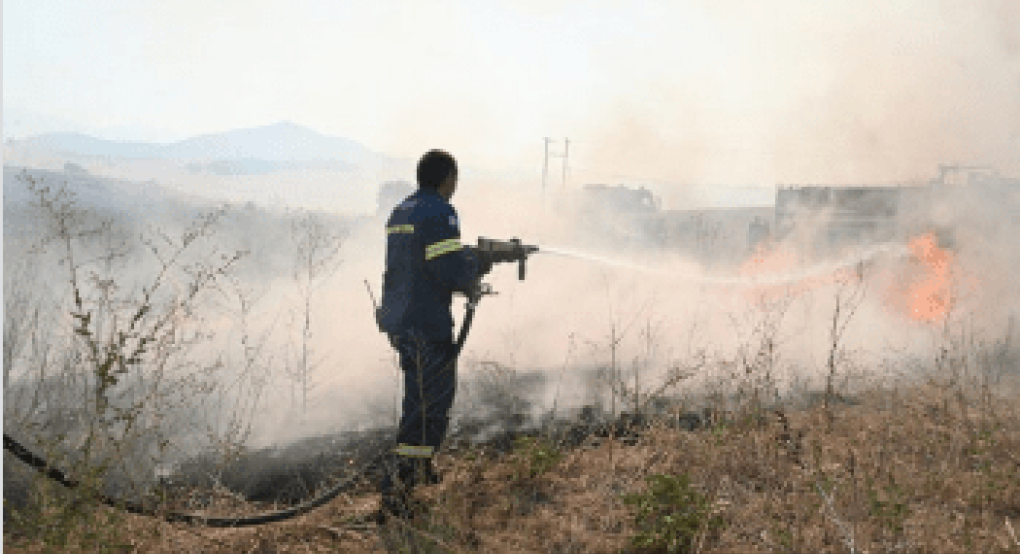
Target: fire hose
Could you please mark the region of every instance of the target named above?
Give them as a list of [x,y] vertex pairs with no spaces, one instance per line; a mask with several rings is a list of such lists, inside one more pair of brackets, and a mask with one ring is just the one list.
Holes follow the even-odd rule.
[[[217,528],[230,528],[255,526],[287,520],[307,513],[326,504],[354,485],[369,469],[382,461],[384,455],[376,455],[356,471],[320,494],[288,509],[270,511],[250,516],[238,517],[216,517],[184,512],[166,512],[138,503],[99,494],[94,498],[100,503],[129,513],[162,519],[168,522],[196,524]],[[537,247],[524,245],[516,238],[509,241],[501,241],[479,238],[478,246],[469,248],[484,262],[492,265],[497,263],[514,262],[519,263],[519,279],[523,280],[525,273],[525,261],[528,255],[537,251]],[[74,490],[81,486],[80,482],[72,478],[4,433],[4,449],[41,474],[67,488]],[[477,306],[482,296],[493,293],[490,286],[479,281],[472,291],[468,291],[464,317],[455,344],[453,359],[459,357],[468,336]]]
[[[129,513],[157,518],[173,523],[185,523],[198,524],[218,528],[256,526],[286,520],[306,513],[331,501],[344,491],[352,487],[358,478],[374,463],[378,461],[378,457],[364,465],[361,469],[320,495],[288,509],[268,512],[252,516],[238,517],[213,517],[193,513],[165,512],[134,502],[114,498],[100,494],[96,498],[100,503]],[[4,432],[4,448],[17,458],[45,476],[69,489],[78,489],[81,483],[68,477],[61,471],[27,449]]]

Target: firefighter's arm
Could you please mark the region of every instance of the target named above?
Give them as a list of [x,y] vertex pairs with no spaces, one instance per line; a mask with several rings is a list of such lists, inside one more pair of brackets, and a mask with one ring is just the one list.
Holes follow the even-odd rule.
[[449,290],[465,292],[470,291],[480,276],[479,260],[476,255],[461,243],[455,212],[451,209],[426,220],[422,226],[422,243],[425,249],[424,256],[426,269],[432,277]]

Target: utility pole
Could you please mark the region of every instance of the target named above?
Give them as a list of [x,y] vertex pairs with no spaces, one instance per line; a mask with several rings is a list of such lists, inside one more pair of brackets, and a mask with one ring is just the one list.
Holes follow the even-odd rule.
[[543,196],[546,188],[548,173],[548,161],[550,156],[555,157],[563,158],[562,167],[562,174],[561,189],[565,187],[567,172],[567,160],[569,152],[569,138],[564,138],[564,152],[561,154],[554,153],[550,154],[549,147],[550,143],[554,141],[550,137],[544,137],[545,147],[545,153],[543,165],[542,190]]
[[565,144],[563,158],[562,174],[561,191],[565,189],[565,185],[567,173],[568,162],[567,162],[569,151],[569,137],[564,139]]
[[542,189],[543,197],[545,192],[548,169],[549,148],[549,144],[552,139],[548,137],[544,137],[545,147],[545,153],[543,166]]

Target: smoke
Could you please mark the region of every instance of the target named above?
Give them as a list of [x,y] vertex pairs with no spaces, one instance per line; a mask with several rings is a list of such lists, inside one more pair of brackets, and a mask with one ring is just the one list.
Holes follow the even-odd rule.
[[574,122],[574,164],[589,177],[615,174],[656,177],[669,182],[733,184],[814,183],[860,184],[898,182],[929,177],[940,162],[988,163],[1015,175],[1020,157],[1020,58],[1016,53],[1018,9],[1015,3],[947,1],[833,4],[722,2],[674,5],[654,12],[659,24],[649,23],[647,57],[614,56],[611,44],[598,52],[608,72],[626,82],[612,99],[601,101]]
[[[683,184],[811,184],[860,185],[924,181],[935,176],[940,162],[990,163],[1006,175],[1020,174],[1020,89],[1016,5],[1008,2],[872,2],[853,5],[732,2],[641,8],[645,58],[614,53],[614,41],[591,47],[592,70],[614,76],[599,92],[554,116],[552,106],[535,116],[536,101],[527,90],[494,88],[489,98],[429,95],[435,110],[404,111],[387,116],[385,150],[412,156],[438,146],[452,151],[465,169],[511,160],[519,166],[539,168],[543,134],[571,137],[568,190],[587,182],[652,181],[671,207],[684,208],[692,196]],[[616,364],[623,372],[647,371],[640,379],[651,387],[670,369],[703,357],[710,361],[699,374],[705,387],[754,360],[759,346],[773,340],[787,388],[799,380],[817,383],[825,371],[837,298],[844,303],[855,287],[831,277],[840,269],[864,263],[866,288],[840,342],[850,360],[840,370],[873,380],[890,378],[885,361],[932,355],[950,326],[912,320],[889,307],[887,291],[900,281],[918,278],[917,262],[905,257],[906,236],[873,252],[803,252],[796,236],[776,247],[794,252],[794,263],[751,282],[735,268],[713,267],[677,248],[630,242],[622,246],[598,239],[611,224],[559,210],[552,189],[543,197],[537,170],[508,176],[465,170],[456,198],[464,239],[519,237],[528,243],[590,253],[617,261],[617,265],[542,253],[530,259],[527,280],[518,282],[515,269],[499,266],[488,280],[500,294],[483,300],[459,370],[468,383],[482,360],[549,375],[538,402],[545,409],[590,399],[574,370]],[[385,245],[380,219],[365,223],[344,245],[344,266],[318,295],[313,314],[316,342],[328,362],[320,368],[314,407],[301,417],[278,407],[266,411],[262,442],[279,442],[335,429],[394,422],[401,380],[391,349],[375,328],[364,279],[378,292]],[[955,230],[954,271],[962,275],[950,324],[970,323],[991,341],[1001,336],[1020,303],[1012,277],[1020,262],[1014,242],[1016,207],[986,190],[955,189],[940,201],[943,223]],[[824,216],[798,226],[802,235],[816,236],[830,221]],[[516,126],[511,119],[535,120],[555,122],[553,130]],[[550,189],[558,188],[558,166],[551,165]],[[737,261],[751,258],[751,251],[730,253]],[[553,23],[563,12],[546,13]],[[770,301],[758,302],[764,288]]]
[[1015,239],[1020,229],[1020,189],[1015,178],[1010,186],[974,185],[947,188],[935,209],[949,220],[948,226],[954,231],[954,243],[953,251],[958,263],[957,285],[963,297],[961,308],[969,311],[972,325],[979,326],[984,330],[1005,327],[1009,318],[1014,317],[1020,305],[1020,291],[1017,287],[1015,276],[1020,267],[1020,247]]
[[[501,239],[515,237],[547,249],[529,258],[526,281],[518,281],[516,267],[498,266],[487,280],[499,294],[482,300],[461,364],[462,395],[473,395],[471,382],[484,377],[484,363],[544,375],[544,386],[532,391],[535,411],[573,409],[592,401],[598,388],[579,371],[615,365],[631,384],[636,376],[645,392],[656,389],[671,369],[708,359],[698,375],[678,390],[692,394],[723,381],[738,380],[764,344],[773,344],[776,358],[772,376],[788,394],[795,386],[820,387],[832,345],[831,329],[839,301],[847,329],[840,339],[840,375],[859,384],[898,378],[908,359],[932,360],[949,336],[963,329],[989,343],[1003,339],[1020,304],[1012,273],[1020,266],[1020,249],[1014,243],[1020,206],[1015,184],[934,187],[931,205],[900,210],[918,219],[902,222],[902,234],[854,248],[823,245],[836,214],[831,209],[800,217],[794,232],[770,247],[765,256],[787,256],[778,264],[757,264],[749,244],[715,255],[735,263],[712,263],[678,243],[658,244],[635,235],[626,240],[606,241],[608,224],[578,210],[564,209],[552,193],[543,198],[527,181],[463,181],[454,199],[465,244],[480,236]],[[269,444],[334,430],[394,423],[399,411],[400,375],[391,348],[375,328],[364,280],[368,279],[378,296],[385,246],[383,219],[364,220],[344,244],[342,269],[317,294],[312,318],[318,351],[329,362],[320,367],[314,405],[304,416],[286,411],[283,403],[263,415],[274,424],[262,430],[258,440]],[[951,253],[952,305],[944,319],[915,320],[889,299],[930,276],[931,270],[912,251],[909,240],[930,232],[949,238],[938,245]],[[474,397],[458,400],[458,410],[481,410]],[[746,238],[745,226],[725,230]],[[456,300],[453,313],[460,319],[462,300]]]
[[[606,42],[584,46],[584,68],[562,64],[548,94],[539,94],[526,78],[540,52],[525,44],[517,58],[489,44],[484,49],[457,30],[474,20],[450,18],[427,33],[458,38],[450,44],[427,40],[416,20],[401,27],[431,46],[405,76],[408,89],[378,91],[386,99],[425,95],[413,108],[388,110],[366,101],[380,129],[375,147],[412,158],[435,146],[450,150],[464,167],[532,168],[514,173],[465,171],[456,198],[464,239],[520,237],[524,242],[596,255],[618,263],[539,253],[529,261],[527,281],[517,281],[515,269],[498,266],[489,280],[499,295],[483,299],[461,366],[465,380],[472,378],[472,361],[493,360],[509,367],[547,372],[550,385],[539,397],[545,408],[568,397],[582,403],[584,381],[558,371],[612,364],[624,370],[647,369],[640,381],[654,384],[667,369],[706,356],[713,361],[703,372],[715,378],[752,357],[771,332],[784,368],[816,378],[824,369],[836,299],[854,288],[825,277],[865,259],[868,289],[843,338],[863,366],[891,353],[923,354],[944,335],[945,327],[911,320],[888,308],[884,290],[918,270],[904,256],[853,252],[803,253],[794,237],[776,247],[793,253],[794,262],[751,281],[735,267],[715,267],[673,245],[603,240],[612,224],[560,210],[555,193],[540,194],[542,136],[571,137],[567,189],[587,183],[650,183],[673,209],[688,207],[694,197],[686,185],[786,183],[848,185],[921,181],[934,177],[941,162],[985,163],[1012,177],[1020,173],[1020,9],[1010,0],[825,3],[713,1],[637,6],[627,1],[581,10],[541,6],[517,11],[529,18],[540,12],[542,30],[608,26]],[[345,428],[393,422],[400,391],[400,374],[387,341],[376,331],[365,279],[379,295],[385,245],[381,219],[358,222],[342,248],[343,266],[315,292],[311,315],[317,365],[313,401],[306,414],[292,410],[285,386],[272,390],[260,414],[255,443],[276,443]],[[1006,195],[974,187],[948,190],[936,208],[940,224],[955,230],[954,268],[961,282],[952,322],[967,321],[991,341],[1020,306],[1014,275],[1020,267],[1015,187]],[[291,276],[269,277],[271,294],[256,329],[290,329],[273,339],[279,361],[292,353],[296,297]],[[407,46],[393,40],[364,72],[365,60],[351,60],[352,82],[360,86],[406,65]],[[507,67],[472,76],[440,62],[454,50],[500,60]],[[825,217],[798,226],[803,235],[815,235],[828,223]],[[426,86],[437,79],[462,85],[461,94]],[[492,84],[486,95],[469,93],[472,79]],[[633,27],[612,25],[619,10],[626,10]],[[551,164],[550,190],[559,182],[558,163]],[[738,262],[752,258],[750,250],[730,253]],[[365,26],[364,39],[377,34],[377,26]],[[889,249],[900,253],[907,245],[900,239]],[[764,288],[772,302],[757,303]]]
[[[954,306],[946,321],[918,321],[889,306],[887,291],[925,277],[925,268],[907,254],[909,235],[851,250],[803,248],[826,230],[834,213],[801,220],[798,230],[770,251],[791,254],[781,264],[753,269],[754,252],[745,245],[726,253],[735,264],[710,263],[681,244],[644,242],[639,233],[623,240],[608,240],[605,222],[542,197],[527,181],[481,182],[465,179],[454,199],[466,244],[481,236],[502,239],[515,237],[547,249],[529,259],[527,280],[518,281],[516,267],[498,266],[487,280],[499,294],[483,299],[459,369],[463,387],[457,409],[462,416],[484,411],[471,384],[486,376],[483,362],[542,375],[542,385],[529,389],[534,415],[555,407],[564,414],[605,394],[605,388],[585,377],[584,370],[616,366],[630,387],[636,380],[645,394],[658,388],[672,368],[698,366],[697,375],[674,390],[696,396],[721,382],[737,382],[765,344],[774,345],[774,378],[789,392],[797,383],[817,385],[825,373],[837,297],[845,308],[857,285],[851,277],[861,268],[867,285],[840,342],[846,353],[839,371],[863,381],[893,378],[897,364],[911,357],[933,360],[947,333],[964,327],[975,340],[1000,341],[1020,306],[1020,294],[1012,277],[1020,262],[1020,248],[1015,243],[1020,210],[1016,184],[974,184],[936,188],[932,210],[917,209],[916,234],[951,229]],[[302,410],[282,369],[293,366],[301,329],[303,298],[291,272],[294,253],[286,225],[271,228],[249,214],[239,228],[227,227],[208,248],[229,252],[238,236],[252,239],[242,245],[256,250],[241,278],[254,280],[265,294],[247,322],[252,340],[273,329],[262,349],[262,363],[276,374],[257,411],[252,445],[280,444],[337,431],[394,424],[398,415],[402,381],[392,349],[375,327],[366,279],[378,299],[385,249],[384,219],[377,217],[347,221],[351,233],[343,240],[340,269],[313,291],[310,315],[314,385],[307,410]],[[213,360],[222,344],[232,344],[224,359],[235,366],[242,358],[236,312],[220,309],[207,322],[219,340],[205,350]],[[453,313],[460,318],[462,301],[456,301]],[[732,229],[746,238],[746,227]]]

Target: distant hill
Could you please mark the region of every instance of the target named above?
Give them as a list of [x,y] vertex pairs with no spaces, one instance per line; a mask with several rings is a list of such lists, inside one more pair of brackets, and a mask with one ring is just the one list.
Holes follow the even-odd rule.
[[165,211],[168,205],[198,207],[210,207],[214,204],[203,198],[167,188],[154,181],[139,182],[90,175],[69,163],[64,172],[4,165],[3,172],[4,208],[18,209],[35,198],[28,189],[27,181],[32,178],[42,186],[65,187],[74,195],[76,205],[85,208],[102,208],[125,213],[145,214]]
[[49,133],[18,140],[9,141],[7,147],[17,150],[30,150],[90,157],[119,158],[133,159],[144,158],[158,158],[157,150],[161,145],[137,142],[121,142],[102,139],[79,133]]
[[266,126],[235,130],[199,136],[171,143],[126,142],[106,140],[79,133],[50,133],[7,142],[7,148],[16,153],[45,153],[70,159],[103,159],[110,162],[144,160],[168,161],[183,164],[194,172],[207,171],[211,173],[262,174],[285,169],[300,169],[306,167],[335,170],[347,170],[367,166],[392,165],[395,161],[387,156],[371,150],[358,142],[347,138],[326,136],[314,130],[289,122],[281,122]]
[[253,159],[272,161],[307,161],[340,160],[356,164],[381,155],[350,139],[325,136],[311,129],[287,122],[282,122],[272,125],[195,137],[165,146],[159,152],[164,157],[175,159],[202,160]]

